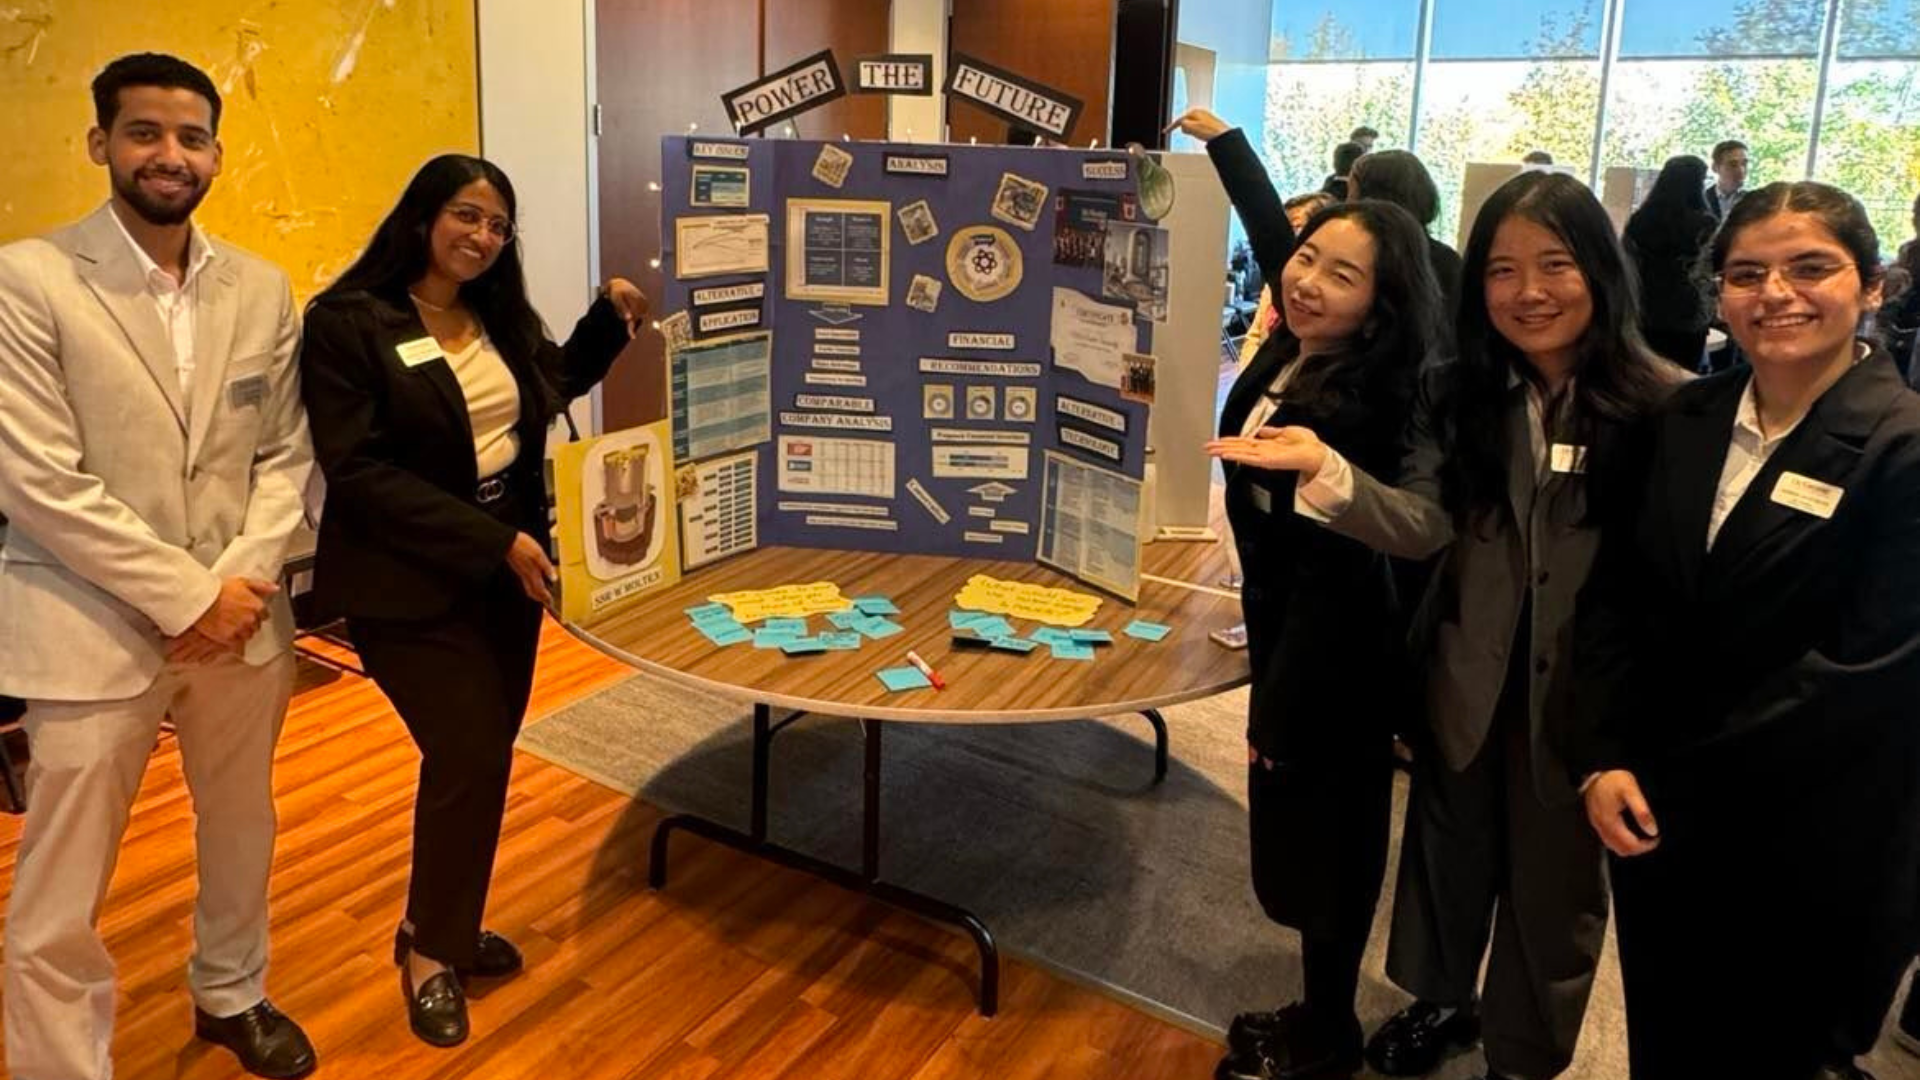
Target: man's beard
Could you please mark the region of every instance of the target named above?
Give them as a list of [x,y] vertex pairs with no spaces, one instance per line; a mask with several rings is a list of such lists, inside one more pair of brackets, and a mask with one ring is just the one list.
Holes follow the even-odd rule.
[[161,170],[140,170],[131,175],[124,175],[116,171],[111,172],[111,182],[116,195],[148,223],[157,226],[174,226],[186,222],[206,195],[210,186],[190,170],[183,169],[171,174],[189,179],[193,186],[182,196],[171,202],[158,200],[146,192],[140,185],[139,179],[142,173],[164,172]]

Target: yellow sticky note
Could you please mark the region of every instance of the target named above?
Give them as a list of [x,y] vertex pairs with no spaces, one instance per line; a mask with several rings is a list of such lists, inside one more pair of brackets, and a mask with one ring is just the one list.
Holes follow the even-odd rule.
[[750,623],[771,617],[801,617],[847,610],[853,603],[842,595],[837,584],[829,581],[803,584],[792,584],[763,589],[711,595],[708,600],[728,606],[739,623]]
[[1066,589],[998,579],[987,575],[974,575],[955,597],[955,605],[965,609],[996,613],[1059,626],[1074,627],[1083,625],[1094,617],[1103,601],[1099,597]]

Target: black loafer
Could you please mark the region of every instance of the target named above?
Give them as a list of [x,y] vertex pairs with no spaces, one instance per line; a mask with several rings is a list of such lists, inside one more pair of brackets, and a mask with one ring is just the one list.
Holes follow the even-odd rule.
[[313,1046],[299,1026],[267,1001],[263,1000],[244,1012],[230,1017],[216,1017],[195,1007],[195,1034],[200,1038],[232,1050],[247,1073],[275,1080],[291,1080],[309,1075],[316,1068],[317,1059]]
[[1243,1014],[1250,1022],[1239,1025],[1242,1038],[1252,1038],[1256,1026],[1270,1032],[1250,1050],[1230,1052],[1216,1067],[1215,1080],[1349,1080],[1362,1065],[1362,1054],[1357,1023],[1334,1024],[1322,1020],[1303,1004],[1292,1004],[1270,1013]]
[[413,985],[410,969],[403,965],[401,969],[402,988],[406,997],[411,1029],[422,1040],[437,1047],[452,1047],[460,1044],[468,1038],[470,1031],[465,997],[456,974],[449,970],[442,970],[431,977],[417,989]]
[[1375,1070],[1388,1077],[1421,1077],[1435,1070],[1445,1058],[1472,1048],[1480,1039],[1480,1022],[1476,1009],[1457,1009],[1443,1018],[1441,1007],[1427,1002],[1417,1001],[1384,1023],[1367,1044],[1365,1054],[1367,1063]]
[[[456,966],[455,970],[463,980],[474,978],[495,979],[511,976],[524,968],[524,959],[520,951],[506,938],[491,931],[483,931],[478,939],[473,966]],[[404,927],[396,930],[394,946],[394,964],[402,965],[412,948],[412,936]]]

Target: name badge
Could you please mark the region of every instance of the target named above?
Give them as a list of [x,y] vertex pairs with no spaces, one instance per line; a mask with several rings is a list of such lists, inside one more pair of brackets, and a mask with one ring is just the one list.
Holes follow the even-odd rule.
[[263,403],[267,399],[268,379],[265,374],[252,374],[231,380],[228,384],[227,389],[230,406],[236,410]]
[[1272,514],[1272,497],[1270,491],[1265,487],[1255,484],[1250,487],[1250,495],[1255,508],[1262,513]]
[[409,368],[413,368],[432,360],[444,358],[444,352],[438,342],[433,337],[429,336],[402,343],[396,346],[397,357]]
[[1842,488],[1790,471],[1783,471],[1773,489],[1771,496],[1773,502],[1825,519],[1831,518],[1844,493]]
[[1585,474],[1588,450],[1587,446],[1559,443],[1553,443],[1550,452],[1550,467],[1554,473]]

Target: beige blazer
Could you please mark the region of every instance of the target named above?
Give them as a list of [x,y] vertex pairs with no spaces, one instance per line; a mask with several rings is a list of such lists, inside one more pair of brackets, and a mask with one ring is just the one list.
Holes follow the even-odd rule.
[[[299,522],[312,456],[294,361],[299,326],[287,278],[276,266],[218,241],[198,280],[192,401],[181,401],[174,352],[126,238],[104,208],[54,235],[0,246],[0,514],[11,521],[0,555],[0,694],[33,700],[113,700],[147,689],[165,663],[165,638],[185,632],[214,601],[222,578],[241,575],[276,582],[289,535]],[[293,620],[282,595],[272,602],[272,618],[245,648],[248,663],[263,664],[289,647]]]

